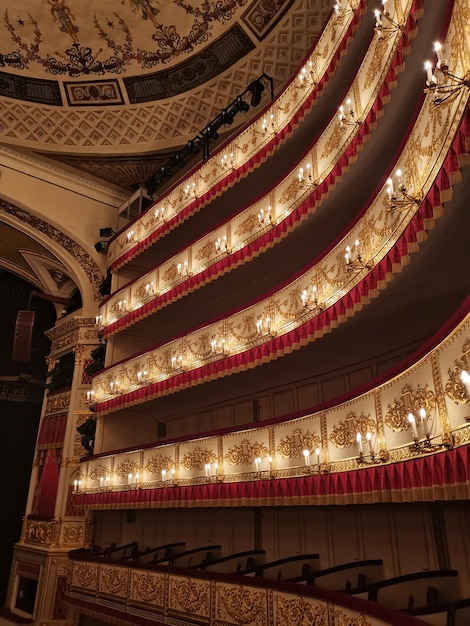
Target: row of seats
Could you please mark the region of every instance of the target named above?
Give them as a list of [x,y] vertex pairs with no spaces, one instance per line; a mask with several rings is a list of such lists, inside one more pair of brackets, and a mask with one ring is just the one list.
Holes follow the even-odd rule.
[[325,569],[321,568],[320,555],[316,553],[295,555],[274,561],[267,561],[265,549],[249,550],[222,556],[222,545],[201,546],[187,550],[185,542],[175,542],[140,550],[136,541],[120,546],[113,544],[105,548],[99,546],[73,551],[80,558],[87,558],[129,562],[180,568],[192,568],[221,574],[263,578],[273,580],[297,583],[355,596],[420,618],[435,626],[468,626],[470,622],[470,598],[463,598],[459,573],[452,569],[416,572],[386,579],[383,559],[373,559],[349,562]]

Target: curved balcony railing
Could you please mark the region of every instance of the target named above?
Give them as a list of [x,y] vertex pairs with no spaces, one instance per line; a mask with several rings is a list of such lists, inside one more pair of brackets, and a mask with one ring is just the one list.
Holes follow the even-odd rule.
[[363,393],[307,414],[297,415],[236,430],[228,430],[115,452],[107,452],[83,458],[71,477],[70,496],[78,508],[126,508],[134,506],[185,507],[204,502],[204,506],[266,505],[339,504],[354,502],[419,501],[438,496],[440,500],[469,497],[470,384],[462,376],[463,370],[470,374],[470,317],[466,300],[453,323],[440,332],[446,337],[424,353],[406,369],[374,385]]
[[[365,9],[365,0],[351,0],[350,4],[355,10],[342,11],[339,15],[333,12],[309,56],[296,76],[266,109],[248,127],[237,134],[236,140],[225,146],[224,150],[233,155],[231,163],[222,163],[220,151],[216,152],[187,177],[159,199],[158,203],[149,209],[108,243],[108,259],[114,272],[203,207],[255,167],[259,165],[280,145],[299,123],[312,106],[333,73],[355,30]],[[273,124],[276,132],[271,132]]]
[[[416,28],[416,15],[421,5],[420,1],[404,6],[403,25],[384,41],[375,36],[358,74],[345,98],[344,119],[335,116],[318,139],[292,168],[286,177],[251,205],[162,264],[119,289],[103,302],[97,322],[103,327],[103,336],[107,337],[131,325],[165,306],[257,256],[285,237],[305,219],[314,213],[355,157],[367,139],[389,95],[390,85],[396,83],[396,74],[402,69],[404,56],[409,49],[409,41]],[[226,167],[232,170],[234,157],[226,156]],[[162,207],[157,208],[155,214],[161,218]],[[188,183],[187,190],[191,194],[192,185]]]
[[[443,212],[442,199],[449,192],[461,155],[465,153],[469,126],[466,90],[462,90],[446,107],[446,115],[440,124],[430,123],[435,117],[433,98],[428,94],[400,154],[400,161],[406,168],[408,194],[413,200],[397,211],[388,203],[386,189],[382,189],[356,222],[343,240],[330,250],[305,273],[275,293],[245,309],[175,340],[125,360],[101,371],[93,380],[93,400],[96,413],[108,413],[123,407],[150,400],[154,397],[248,368],[276,358],[312,341],[345,320],[379,293],[408,260],[411,252],[416,251],[425,231],[435,225],[435,221]],[[454,16],[449,31],[448,50],[459,50],[452,41],[459,36],[461,15]],[[460,54],[456,53],[454,61],[458,66]],[[305,290],[308,300],[304,301]]]

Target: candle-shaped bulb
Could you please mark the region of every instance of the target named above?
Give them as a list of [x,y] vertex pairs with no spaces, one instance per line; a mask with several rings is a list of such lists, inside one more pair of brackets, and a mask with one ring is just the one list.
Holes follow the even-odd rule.
[[408,413],[407,419],[411,427],[413,437],[414,441],[418,439],[418,435],[415,417],[412,413]]
[[430,436],[429,435],[429,430],[428,425],[429,427],[426,411],[424,408],[420,408],[419,413],[422,425],[423,425],[423,430],[426,437]]
[[310,465],[310,452],[308,449],[304,449],[303,451],[303,455],[305,460],[305,465],[308,466]]
[[307,290],[304,289],[301,294],[301,296],[302,302],[304,306],[307,304],[308,295],[307,294]]
[[366,439],[368,443],[369,449],[369,451],[372,455],[372,437],[371,432],[367,431],[366,434]]
[[360,454],[362,454],[363,450],[362,435],[360,432],[357,432],[356,436],[356,440]]
[[316,448],[315,451],[316,458],[317,462],[317,464],[320,464],[320,448]]
[[436,41],[434,44],[434,49],[436,53],[438,61],[438,64],[441,65],[443,61],[443,57],[442,46],[439,41]]
[[388,178],[386,182],[387,182],[389,195],[390,197],[394,195],[394,187],[392,178]]
[[426,71],[427,77],[427,82],[428,86],[429,86],[436,83],[436,80],[433,74],[432,68],[432,64],[429,60],[424,63],[424,67]]

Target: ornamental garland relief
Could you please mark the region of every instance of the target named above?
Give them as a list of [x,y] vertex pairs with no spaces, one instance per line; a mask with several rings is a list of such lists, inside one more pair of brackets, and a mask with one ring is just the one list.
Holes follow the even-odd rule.
[[266,626],[266,593],[264,590],[260,591],[251,590],[245,587],[240,586],[236,587],[225,587],[222,585],[217,585],[217,618],[223,620],[229,619],[238,624],[256,624],[256,626]]
[[462,351],[461,360],[454,359],[454,367],[448,369],[448,378],[445,384],[445,393],[456,405],[463,405],[470,401],[470,396],[461,378],[463,369],[470,375],[470,340],[466,340],[463,346]]
[[328,626],[327,604],[314,604],[305,600],[300,597],[290,599],[280,596],[276,596],[275,602],[276,606],[276,619],[275,624],[279,626],[310,626],[313,624],[316,626]]
[[163,575],[156,574],[145,571],[141,573],[137,570],[133,570],[132,575],[133,576],[131,594],[132,598],[143,602],[155,604],[164,605],[164,587],[165,579]]
[[244,439],[239,445],[229,448],[224,458],[231,465],[246,465],[253,464],[255,458],[261,458],[263,459],[269,456],[269,450],[264,444],[256,442],[256,441],[251,445],[248,439]]
[[90,471],[89,478],[94,481],[98,481],[101,479],[105,480],[105,479],[109,478],[110,474],[110,472],[109,468],[105,466],[100,464],[101,465],[94,466],[92,470]]
[[362,614],[354,616],[348,615],[340,608],[335,607],[334,611],[335,619],[335,626],[372,626],[371,622]]
[[422,419],[419,410],[424,408],[428,416],[436,406],[436,398],[434,393],[428,389],[427,383],[423,388],[419,385],[414,393],[411,385],[405,385],[402,391],[401,399],[395,401],[392,405],[388,404],[388,410],[383,421],[393,432],[401,432],[410,429],[411,426],[407,418],[408,414],[412,413],[415,418],[417,427],[421,424]]
[[169,604],[174,608],[181,607],[185,612],[197,614],[209,615],[210,611],[210,583],[207,581],[198,582],[189,578],[184,579],[178,578],[170,578],[169,585],[169,596],[170,600]]
[[276,449],[282,458],[301,458],[305,449],[312,450],[321,447],[321,440],[319,436],[314,433],[312,433],[308,430],[304,433],[299,427],[293,431],[292,436],[287,436],[281,440]]
[[337,448],[344,448],[357,445],[357,433],[360,433],[364,439],[369,431],[373,436],[377,431],[377,424],[371,417],[369,413],[367,416],[362,412],[358,417],[354,412],[350,412],[347,416],[346,419],[333,426],[329,439]]

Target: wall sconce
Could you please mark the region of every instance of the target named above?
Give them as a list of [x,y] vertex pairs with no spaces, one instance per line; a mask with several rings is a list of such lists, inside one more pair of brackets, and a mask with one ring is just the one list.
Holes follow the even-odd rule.
[[178,277],[185,277],[189,276],[188,262],[185,260],[182,264],[181,262],[177,264],[177,271]]
[[265,136],[268,132],[273,132],[271,133],[276,134],[275,126],[274,121],[274,114],[270,114],[269,123],[267,118],[264,118],[262,124],[262,132]]
[[267,336],[273,336],[273,333],[271,329],[271,319],[268,315],[263,318],[259,318],[256,323],[257,333],[258,337]]
[[224,169],[228,169],[235,170],[234,153],[232,152],[228,155],[226,154],[222,157],[221,162],[221,167]]
[[310,186],[316,186],[319,184],[313,180],[312,172],[311,168],[311,164],[308,162],[305,167],[306,168],[300,167],[298,171],[297,178],[299,185],[299,189],[303,189],[305,185]]
[[[375,20],[375,25],[374,30],[378,37],[379,41],[383,41],[388,39],[394,35],[399,31],[403,29],[403,25],[399,24],[392,19],[389,11],[385,10],[382,12],[378,9],[374,10]],[[382,0],[382,5],[385,7],[387,0]],[[384,25],[384,22],[382,18],[384,18],[387,25]]]
[[148,372],[145,370],[139,370],[136,375],[138,385],[139,384],[146,384],[148,381]]
[[215,243],[215,249],[217,254],[224,253],[229,253],[228,243],[226,235],[222,238],[218,238]]
[[459,77],[449,71],[448,63],[444,56],[442,45],[437,41],[434,45],[434,49],[437,57],[436,70],[440,72],[446,82],[441,83],[433,72],[432,62],[428,61],[425,62],[424,67],[427,73],[426,87],[423,92],[434,94],[433,102],[434,108],[442,104],[447,101],[452,101],[460,92],[464,88],[470,88],[470,76],[468,71],[464,77]]
[[145,296],[146,298],[151,297],[156,295],[155,286],[155,284],[152,280],[151,282],[146,284],[145,287]]
[[352,13],[355,10],[351,3],[351,0],[338,0],[333,8],[337,20],[343,19],[348,13]]
[[302,302],[304,308],[310,310],[314,310],[318,309],[322,311],[323,307],[318,300],[318,296],[317,287],[314,285],[309,293],[308,289],[304,289],[301,294],[301,298]]
[[197,198],[196,187],[196,183],[194,182],[191,184],[187,184],[184,190],[184,193],[187,198]]
[[314,76],[313,66],[313,62],[309,61],[301,70],[298,77],[299,81],[299,87],[303,87],[304,85],[313,86],[317,83]]
[[109,391],[111,395],[118,395],[122,393],[120,389],[120,384],[118,380],[114,380],[116,381],[111,381],[109,384]]
[[349,244],[346,248],[345,256],[346,268],[347,272],[357,272],[365,269],[369,270],[373,267],[371,265],[363,261],[360,249],[359,241],[357,239],[352,250]]
[[461,375],[461,379],[465,389],[467,397],[467,402],[470,403],[470,376],[466,370],[462,370]]
[[216,337],[214,336],[211,341],[211,355],[226,355],[227,353],[225,342],[225,338],[221,337]]
[[133,241],[134,241],[135,237],[135,232],[136,231],[132,230],[128,232],[126,238],[127,238],[127,242],[129,243]]
[[180,354],[176,354],[171,357],[171,373],[175,373],[183,371],[183,365],[182,367],[183,360],[183,356]]
[[259,212],[257,218],[258,216],[258,220],[259,226],[263,226],[268,224],[272,224],[272,207],[270,206],[269,205],[266,211],[262,208]]
[[365,435],[365,439],[367,443],[367,451],[364,451],[363,438],[362,434],[359,430],[356,435],[356,439],[359,455],[357,461],[360,465],[369,464],[375,464],[381,462],[386,462],[388,454],[384,451],[381,451],[376,455],[372,441],[372,433],[368,430]]
[[343,130],[347,127],[356,126],[360,126],[361,122],[360,120],[356,118],[354,111],[352,107],[352,102],[349,97],[346,101],[345,106],[341,105],[338,110],[338,116],[340,123],[340,129]]
[[154,213],[154,216],[157,221],[161,221],[164,222],[165,220],[165,208],[163,207],[159,208],[157,208]]
[[388,210],[393,211],[399,209],[399,210],[408,209],[414,205],[419,206],[422,201],[422,195],[416,196],[409,193],[404,183],[403,174],[401,169],[397,169],[396,174],[400,196],[397,195],[393,180],[391,177],[387,179],[387,185],[386,189],[387,197],[387,201],[389,206]]
[[[440,449],[449,449],[453,447],[453,438],[451,434],[444,434],[442,438],[442,443],[433,443],[432,440],[429,424],[429,420],[425,408],[420,408],[419,411],[419,424],[418,424],[414,414],[410,412],[407,416],[407,420],[410,426],[413,441],[412,450],[416,452],[434,452]],[[419,436],[418,425],[422,428],[424,438]]]

